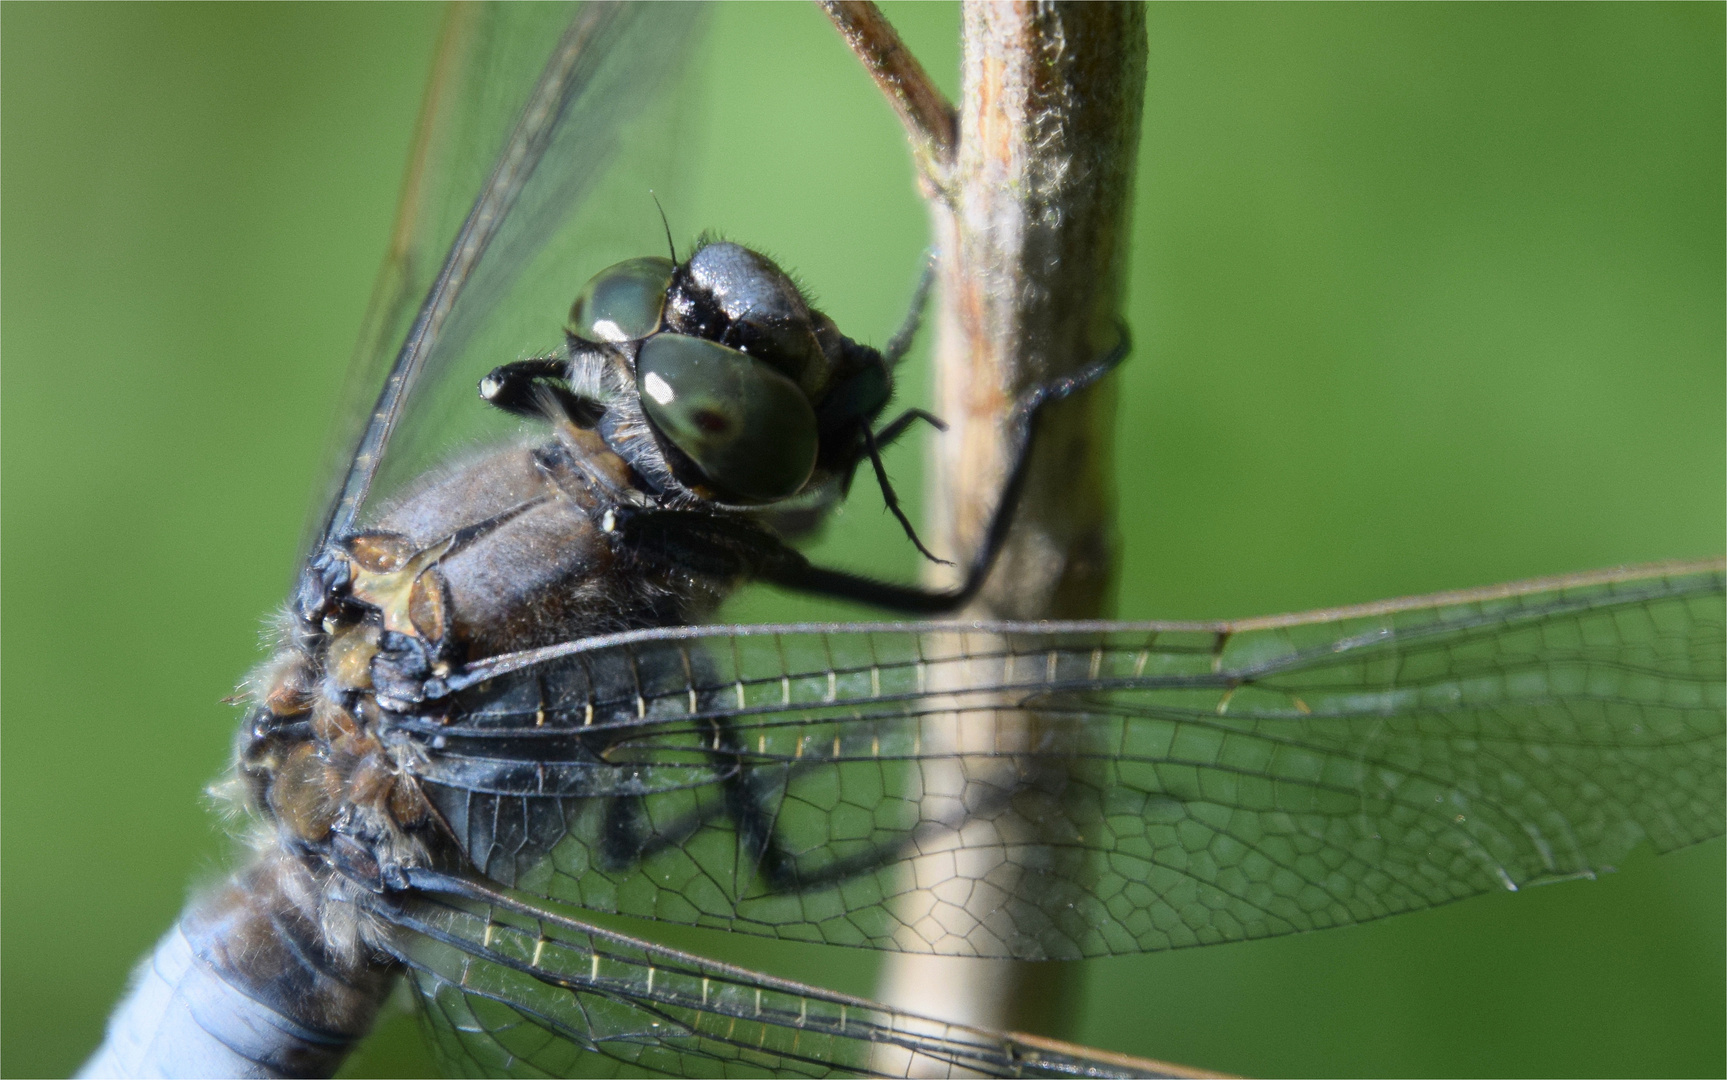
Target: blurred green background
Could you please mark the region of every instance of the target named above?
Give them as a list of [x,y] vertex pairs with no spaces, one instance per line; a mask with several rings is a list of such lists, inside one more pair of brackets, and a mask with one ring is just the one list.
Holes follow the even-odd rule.
[[[1129,308],[1140,347],[1124,373],[1119,445],[1123,617],[1216,617],[1310,608],[1623,563],[1720,553],[1724,531],[1723,6],[1722,5],[1154,6]],[[198,793],[223,765],[236,714],[219,701],[258,655],[258,620],[283,597],[326,428],[387,230],[440,11],[411,5],[11,5],[0,8],[0,349],[4,626],[0,1070],[12,1076],[65,1074],[91,1050],[129,969],[178,912],[190,882],[214,877],[227,843]],[[1723,845],[1718,841],[1658,859],[1644,853],[1604,880],[1495,896],[1356,929],[1088,965],[1084,1041],[1250,1075],[1720,1075],[1724,1074]],[[734,5],[718,10],[693,97],[680,233],[716,226],[793,266],[844,328],[880,342],[897,320],[926,231],[893,117],[813,5]],[[872,955],[677,932],[678,943],[867,995]],[[940,82],[957,90],[957,9],[923,4],[889,9]],[[867,496],[823,543],[836,561],[904,548]],[[412,1075],[427,1069],[404,1011],[350,1067],[354,1075]],[[915,452],[892,463],[908,495],[918,488]],[[771,596],[742,604],[751,617],[783,610]]]

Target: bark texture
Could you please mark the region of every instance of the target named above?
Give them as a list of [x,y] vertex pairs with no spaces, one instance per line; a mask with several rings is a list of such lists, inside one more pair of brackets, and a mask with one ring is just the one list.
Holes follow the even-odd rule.
[[[989,518],[1014,448],[1005,439],[1002,418],[1025,389],[1080,369],[1117,343],[1145,69],[1145,14],[1138,3],[974,3],[966,5],[960,134],[953,166],[942,193],[930,201],[939,257],[936,408],[952,428],[936,445],[930,492],[934,534],[953,551],[972,551]],[[1104,615],[1110,599],[1115,545],[1110,477],[1115,394],[1109,381],[1056,406],[1039,429],[1033,466],[1008,545],[974,611],[995,618],[1077,618]]]
[[[1144,11],[1139,4],[972,2],[964,10],[963,87],[954,152],[947,161],[921,165],[938,253],[936,410],[951,426],[934,444],[928,491],[929,533],[940,551],[965,554],[979,545],[1016,449],[1002,421],[1026,389],[1083,368],[1118,344],[1146,54]],[[1115,544],[1112,479],[1115,390],[1108,380],[1054,407],[1039,426],[1031,470],[1010,537],[982,593],[966,614],[995,619],[1092,618],[1111,613]],[[957,959],[899,954],[889,960],[882,993],[894,1004],[990,1027],[1068,1036],[1081,1006],[1077,972],[1072,965]],[[932,566],[932,582],[954,585],[953,570]],[[1001,729],[979,735],[1001,744]]]

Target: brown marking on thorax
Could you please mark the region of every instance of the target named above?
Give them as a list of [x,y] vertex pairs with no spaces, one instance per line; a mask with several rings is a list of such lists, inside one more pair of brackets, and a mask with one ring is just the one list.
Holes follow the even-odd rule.
[[371,668],[387,632],[423,641],[444,675],[453,662],[699,615],[718,597],[715,583],[620,564],[598,523],[607,508],[647,498],[632,485],[633,471],[594,434],[571,425],[557,433],[567,455],[547,455],[526,444],[506,447],[424,480],[378,519],[373,529],[346,540],[341,552],[349,566],[349,596],[367,615],[355,622],[326,621],[323,643],[312,652],[288,645],[268,664],[257,692],[252,738],[241,747],[239,764],[259,807],[274,820],[285,839],[316,851],[332,843],[341,832],[383,835],[390,855],[409,858],[422,851],[441,821],[414,779],[413,761],[380,740]]

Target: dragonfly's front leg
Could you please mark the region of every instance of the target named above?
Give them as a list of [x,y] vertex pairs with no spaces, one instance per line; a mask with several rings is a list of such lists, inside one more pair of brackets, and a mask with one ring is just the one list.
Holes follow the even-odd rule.
[[[964,606],[978,593],[1005,541],[1025,482],[1038,423],[1048,406],[1088,387],[1119,365],[1131,349],[1131,339],[1126,324],[1120,324],[1120,341],[1109,353],[1076,374],[1051,381],[1024,394],[1008,420],[1018,447],[983,542],[969,563],[963,584],[953,590],[934,590],[888,582],[842,570],[815,566],[772,534],[727,521],[722,527],[718,545],[701,537],[717,519],[705,512],[643,508],[619,515],[613,522],[628,543],[646,553],[730,550],[728,571],[799,592],[862,603],[908,614],[944,614]],[[746,543],[737,544],[730,538],[742,535],[740,529],[751,533]]]

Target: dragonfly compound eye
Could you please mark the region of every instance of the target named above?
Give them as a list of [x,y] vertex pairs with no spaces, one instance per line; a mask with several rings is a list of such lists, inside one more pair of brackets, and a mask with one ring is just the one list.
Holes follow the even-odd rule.
[[810,477],[818,454],[818,429],[813,407],[798,386],[774,368],[746,354],[707,340],[668,332],[655,335],[643,343],[637,359],[637,384],[644,412],[661,434],[684,453],[725,497],[753,503],[774,502],[796,493]]
[[597,273],[581,290],[570,311],[569,330],[577,337],[594,342],[624,342],[645,338],[660,328],[665,299],[674,268],[671,260],[661,257],[644,257],[625,260]]

